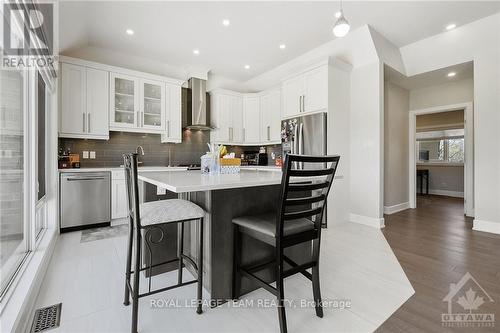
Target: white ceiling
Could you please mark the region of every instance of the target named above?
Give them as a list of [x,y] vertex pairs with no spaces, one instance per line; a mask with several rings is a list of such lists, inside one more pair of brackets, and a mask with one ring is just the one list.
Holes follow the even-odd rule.
[[[467,62],[465,63],[459,64],[424,73],[408,77],[402,74],[388,66],[384,66],[384,80],[392,83],[408,90],[413,90],[447,83],[466,79],[473,78],[473,62]],[[446,75],[451,72],[457,73],[452,78]]]
[[[204,67],[219,75],[241,81],[246,81],[333,39],[331,29],[335,20],[334,15],[339,6],[338,2],[148,2],[114,1],[110,2],[92,1],[83,2],[70,1],[60,3],[60,24],[59,29],[61,53],[87,45],[105,48],[135,56],[143,57],[180,67]],[[402,46],[442,32],[447,24],[455,23],[459,26],[500,11],[500,2],[458,1],[433,2],[425,1],[403,2],[369,2],[344,2],[344,13],[354,29],[365,24],[370,25],[397,46]],[[136,31],[132,37],[124,33],[127,27]],[[226,18],[231,21],[230,27],[224,27],[221,21]],[[285,50],[278,49],[281,43],[288,45]],[[191,52],[198,48],[200,53],[197,57]],[[245,64],[251,65],[249,70],[244,69]]]

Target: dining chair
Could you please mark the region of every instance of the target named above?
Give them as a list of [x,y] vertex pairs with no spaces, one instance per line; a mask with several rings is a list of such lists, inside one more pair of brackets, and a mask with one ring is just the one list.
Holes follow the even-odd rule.
[[[175,199],[161,200],[139,204],[139,197],[137,153],[124,154],[124,165],[127,191],[129,228],[125,280],[125,290],[124,305],[129,305],[132,297],[132,318],[131,333],[137,333],[139,301],[140,298],[191,284],[197,283],[197,313],[202,314],[203,256],[203,223],[205,212],[201,207],[187,200]],[[177,258],[163,262],[153,264],[151,245],[161,243],[166,236],[161,226],[175,222],[181,228],[178,234],[178,249]],[[151,290],[151,284],[152,268],[178,261],[178,279],[177,284],[154,290]],[[184,223],[199,221],[198,259],[197,263],[183,251],[184,233]],[[183,283],[182,270],[185,262],[190,264],[197,273],[197,278]],[[140,273],[147,269],[149,273],[148,292],[140,293],[139,289]],[[149,252],[148,264],[144,265],[141,261],[143,247]],[[133,267],[132,271],[132,250],[135,249]],[[133,279],[131,284],[132,275]]]
[[[339,161],[340,156],[312,156],[287,154],[285,160],[281,183],[281,193],[277,211],[259,215],[237,217],[232,220],[234,237],[233,249],[234,253],[233,274],[233,299],[240,297],[241,277],[247,278],[277,297],[279,325],[281,333],[287,333],[286,314],[284,304],[284,279],[295,274],[300,273],[312,282],[315,309],[317,317],[323,317],[323,312],[320,289],[319,266],[320,246],[323,214],[327,199]],[[258,240],[274,247],[274,256],[271,260],[245,267],[241,265],[241,238],[242,234]],[[298,244],[312,241],[311,261],[299,264],[283,253],[285,249]],[[275,287],[256,275],[260,270],[274,268],[276,285]],[[284,263],[290,267],[285,270]]]

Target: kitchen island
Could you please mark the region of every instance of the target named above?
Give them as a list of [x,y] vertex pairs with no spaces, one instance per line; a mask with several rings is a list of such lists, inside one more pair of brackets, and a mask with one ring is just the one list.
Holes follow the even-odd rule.
[[[199,171],[183,171],[139,172],[139,182],[148,183],[177,194],[182,198],[189,200],[199,205],[205,210],[207,215],[204,224],[204,287],[209,293],[212,301],[219,303],[233,298],[232,291],[233,243],[232,217],[259,214],[271,211],[276,212],[280,196],[280,187],[282,174],[280,170],[248,170],[242,169],[239,174],[211,175],[203,174]],[[264,262],[273,257],[274,253],[273,247],[250,238],[242,238],[242,261],[244,265]],[[299,264],[307,262],[311,253],[311,247],[309,243],[305,243],[286,249],[285,253]],[[185,252],[196,259],[196,242],[198,231],[194,224],[186,223],[185,228]],[[169,258],[164,256],[167,251],[172,258],[176,256],[171,244],[157,244],[153,251],[153,258],[155,253],[162,254],[164,260]],[[242,278],[241,289],[243,294],[259,288],[249,280]],[[274,272],[271,268],[261,272],[260,277],[269,282],[274,280]],[[153,264],[162,261],[154,259]]]

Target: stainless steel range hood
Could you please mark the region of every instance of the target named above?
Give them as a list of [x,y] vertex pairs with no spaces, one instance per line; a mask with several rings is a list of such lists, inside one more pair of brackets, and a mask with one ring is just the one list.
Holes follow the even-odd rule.
[[186,102],[185,117],[183,126],[185,129],[198,130],[210,130],[214,129],[210,125],[210,109],[207,102],[206,83],[207,81],[193,77],[188,80],[187,100]]

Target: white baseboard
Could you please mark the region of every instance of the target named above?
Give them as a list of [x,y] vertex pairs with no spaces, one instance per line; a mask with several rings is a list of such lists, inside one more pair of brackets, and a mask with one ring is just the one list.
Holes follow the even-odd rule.
[[351,222],[352,222],[361,224],[377,228],[383,228],[385,227],[384,218],[376,218],[365,216],[350,213],[349,218]]
[[434,189],[429,189],[429,194],[435,195],[439,195],[453,197],[464,198],[464,192],[453,191]]
[[406,202],[395,205],[389,206],[384,206],[384,214],[390,215],[410,208],[410,204],[409,202]]
[[474,219],[473,222],[473,230],[478,231],[500,234],[500,222],[495,222],[482,220]]

